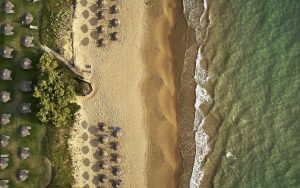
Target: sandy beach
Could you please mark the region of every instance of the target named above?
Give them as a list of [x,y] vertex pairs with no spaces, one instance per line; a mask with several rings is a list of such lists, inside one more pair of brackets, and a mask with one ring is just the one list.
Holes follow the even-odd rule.
[[[95,14],[97,10],[93,0],[80,0],[77,4],[73,26],[74,40],[74,64],[81,69],[86,70],[86,64],[91,66],[91,81],[94,91],[89,97],[78,97],[78,102],[81,106],[79,119],[75,127],[70,140],[70,148],[73,155],[73,161],[75,172],[76,187],[92,187],[96,183],[96,178],[99,172],[95,167],[97,146],[96,142],[97,134],[97,126],[98,122],[104,122],[109,126],[119,126],[122,130],[122,134],[118,139],[121,146],[118,152],[123,159],[119,166],[123,169],[122,180],[122,187],[177,187],[180,165],[180,154],[177,137],[176,106],[176,100],[177,90],[175,77],[179,78],[181,74],[177,74],[173,66],[174,62],[182,60],[184,52],[180,52],[181,58],[174,58],[172,45],[172,31],[174,27],[176,11],[176,1],[169,0],[135,1],[110,1],[106,6],[118,5],[121,11],[114,15],[107,13],[105,20],[97,20]],[[108,20],[116,18],[120,21],[120,26],[113,28],[106,28],[105,34],[97,35],[96,28],[100,25],[108,25]],[[96,38],[104,38],[108,43],[103,47],[97,47]],[[108,33],[118,32],[119,39],[115,41],[109,41]],[[178,39],[182,40],[183,36]]]

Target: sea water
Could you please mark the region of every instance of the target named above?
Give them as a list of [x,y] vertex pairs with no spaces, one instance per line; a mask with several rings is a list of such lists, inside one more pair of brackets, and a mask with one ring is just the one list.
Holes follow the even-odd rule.
[[300,0],[184,0],[184,11],[190,26],[196,30],[196,36],[199,48],[196,62],[195,79],[197,83],[195,109],[195,140],[197,148],[190,187],[247,187],[263,188],[270,187],[300,187]]

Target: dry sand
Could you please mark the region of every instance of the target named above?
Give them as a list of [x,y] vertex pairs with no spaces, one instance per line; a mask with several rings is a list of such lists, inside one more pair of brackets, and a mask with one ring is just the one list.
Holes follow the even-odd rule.
[[[96,25],[94,0],[80,0],[77,5],[73,27],[74,37],[74,47],[75,65],[82,69],[88,64],[92,66],[91,82],[95,91],[88,97],[79,97],[78,102],[81,106],[79,122],[74,129],[70,143],[75,170],[74,174],[76,182],[75,187],[92,187],[97,173],[94,168],[95,159],[94,154],[96,150],[95,140],[96,124],[103,121],[109,126],[117,126],[122,128],[122,135],[119,139],[121,145],[120,154],[123,160],[121,164],[124,173],[121,177],[123,187],[135,188],[150,187],[176,187],[178,182],[180,154],[178,147],[176,120],[176,97],[177,91],[175,81],[175,76],[173,64],[175,60],[171,46],[171,33],[175,22],[174,18],[177,9],[175,0],[152,0],[146,1],[142,0],[130,1],[108,1],[110,6],[118,2],[122,11],[115,16],[119,19],[121,24],[118,29],[112,29],[119,32],[119,41],[109,42],[106,47],[98,48],[95,43],[95,28],[101,24],[107,24],[107,21],[100,21]],[[113,31],[109,28],[108,32]]]

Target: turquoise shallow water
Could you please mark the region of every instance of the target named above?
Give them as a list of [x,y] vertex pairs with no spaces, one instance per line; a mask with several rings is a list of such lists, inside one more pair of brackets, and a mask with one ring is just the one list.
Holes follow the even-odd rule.
[[207,38],[203,44],[201,52],[202,56],[201,65],[208,71],[209,81],[201,86],[208,91],[211,98],[209,102],[201,105],[205,118],[204,129],[210,137],[209,142],[211,150],[204,162],[204,169],[203,187],[263,187],[300,187],[300,0],[215,0],[208,2],[207,10],[210,17],[210,27]]

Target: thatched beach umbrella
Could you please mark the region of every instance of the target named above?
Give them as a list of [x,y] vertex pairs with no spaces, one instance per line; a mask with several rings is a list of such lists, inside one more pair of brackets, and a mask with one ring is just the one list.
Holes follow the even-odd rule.
[[19,147],[17,154],[19,158],[23,160],[24,159],[26,159],[30,156],[29,147]]
[[9,157],[9,155],[7,154],[1,154],[0,157],[0,169],[2,169],[2,170],[8,167]]
[[101,122],[98,124],[98,129],[101,131],[106,131],[107,129],[107,127],[105,123]]
[[19,84],[19,89],[23,92],[27,92],[32,91],[32,81],[21,81]]
[[96,14],[98,19],[101,19],[99,20],[104,19],[105,19],[105,13],[102,11],[98,11]]
[[6,147],[9,143],[10,136],[4,135],[0,135],[0,141],[1,147]]
[[23,138],[29,136],[30,134],[31,127],[30,126],[22,125],[19,129],[18,131],[21,138],[22,137]]
[[101,144],[105,144],[108,143],[109,140],[108,139],[107,135],[100,135],[99,137],[99,141]]
[[1,179],[0,182],[0,188],[9,188],[9,184],[8,186],[9,183],[9,180],[7,179]]
[[105,183],[108,182],[108,177],[107,176],[103,174],[99,174],[98,176],[99,180],[101,183]]
[[31,60],[28,58],[22,58],[20,61],[20,67],[25,70],[30,69],[32,69],[32,60]]
[[6,59],[11,58],[12,58],[12,53],[14,50],[15,49],[6,46],[0,49],[0,55],[4,58],[8,58]]
[[112,5],[110,8],[110,12],[111,14],[115,14],[119,12],[120,10],[118,6],[116,5]]
[[12,76],[12,71],[8,69],[4,68],[5,69],[0,69],[0,79],[3,80],[12,80],[11,74]]
[[33,17],[31,13],[27,12],[25,13],[24,13],[22,17],[19,19],[21,19],[21,23],[24,24],[28,25],[32,23],[33,19]]
[[117,166],[113,166],[111,169],[111,173],[115,176],[118,176],[122,174],[122,170],[118,167]]
[[110,142],[110,145],[111,149],[115,150],[116,151],[120,148],[120,144],[118,142],[114,141],[115,142]]
[[108,169],[108,164],[107,163],[103,161],[99,161],[98,164],[99,168],[102,169]]
[[21,103],[19,107],[19,109],[20,113],[25,114],[31,113],[31,103]]
[[117,32],[113,32],[109,34],[110,39],[111,41],[115,41],[118,40],[118,33]]
[[29,175],[28,177],[29,171],[30,170],[26,170],[18,169],[16,174],[16,178],[20,181],[24,181],[28,179]]
[[101,25],[96,28],[96,29],[98,33],[105,33],[105,27],[102,25]]
[[109,154],[107,151],[102,148],[99,148],[99,156],[103,157],[107,157]]
[[9,123],[10,123],[11,114],[1,113],[0,114],[0,123],[1,125],[5,125]]
[[99,47],[103,47],[107,45],[107,41],[105,39],[101,38],[102,39],[97,40],[97,46]]
[[112,154],[111,157],[111,161],[115,162],[116,163],[121,163],[121,161],[122,161],[120,156],[117,154]]
[[109,26],[112,27],[118,27],[120,25],[120,21],[117,19],[115,18],[109,21]]
[[99,8],[103,8],[107,5],[107,1],[105,0],[97,0],[97,5]]
[[22,46],[27,47],[34,47],[33,40],[34,38],[29,36],[25,36],[21,38],[21,42]]
[[0,102],[5,103],[9,101],[10,100],[11,100],[10,96],[10,92],[4,91],[0,91]]
[[10,1],[6,0],[2,3],[1,7],[2,11],[6,13],[14,13],[14,9],[13,11],[14,7],[14,4]]
[[122,180],[121,179],[117,179],[115,180],[111,180],[111,184],[113,188],[119,188],[121,184]]
[[1,25],[0,30],[1,28],[1,33],[5,35],[13,35],[14,34],[13,31],[14,27],[10,24],[9,23],[5,23]]

